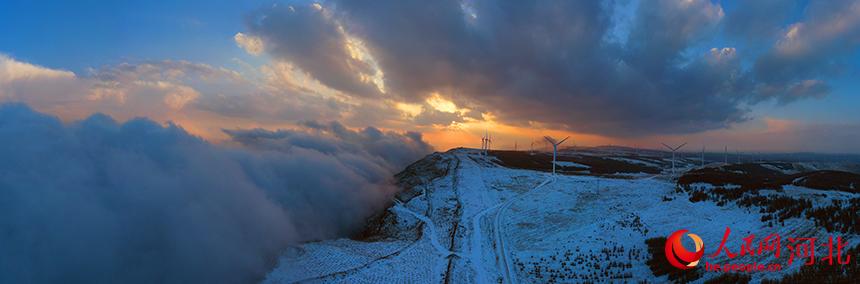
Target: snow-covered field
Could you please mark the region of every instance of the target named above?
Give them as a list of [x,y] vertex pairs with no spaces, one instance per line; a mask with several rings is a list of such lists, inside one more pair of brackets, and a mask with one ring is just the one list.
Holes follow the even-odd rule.
[[566,161],[557,161],[556,164],[557,165],[565,167],[572,167],[583,168],[587,169],[591,167],[590,166],[578,163]]
[[[526,283],[606,281],[617,282],[667,282],[667,276],[655,277],[646,262],[650,257],[645,239],[667,236],[678,229],[687,229],[703,238],[707,255],[712,253],[720,243],[727,226],[732,229],[727,246],[736,253],[744,237],[754,233],[757,238],[776,233],[786,237],[815,237],[826,240],[829,235],[840,235],[854,246],[860,240],[856,234],[833,234],[814,226],[811,221],[800,218],[789,219],[779,226],[767,227],[757,209],[731,204],[720,206],[708,201],[691,202],[686,193],[677,190],[667,175],[642,175],[624,179],[579,175],[552,177],[549,173],[500,167],[474,150],[458,149],[442,154],[452,160],[448,174],[422,184],[421,194],[389,208],[391,226],[399,232],[371,242],[347,239],[329,240],[304,244],[286,251],[264,281],[268,283],[321,282],[364,283]],[[781,192],[772,191],[766,194],[810,195],[828,201],[834,198],[857,198],[856,194],[840,192],[821,195],[818,191],[794,186]],[[801,261],[776,273],[750,272],[753,281],[778,278],[783,274],[796,272]],[[760,255],[736,261],[742,263],[784,262],[786,257],[774,262],[771,255]],[[697,283],[721,275],[714,272],[705,272]],[[728,260],[723,254],[716,258],[706,260],[712,263],[722,263]]]

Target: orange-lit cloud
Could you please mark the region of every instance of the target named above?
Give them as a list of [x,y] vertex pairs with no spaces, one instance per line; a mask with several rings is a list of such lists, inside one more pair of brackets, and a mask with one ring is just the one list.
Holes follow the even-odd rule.
[[[421,102],[402,102],[391,98],[375,99],[352,96],[330,88],[284,61],[266,64],[250,74],[189,62],[153,62],[138,64],[127,64],[95,70],[88,76],[79,76],[71,72],[40,67],[3,56],[0,60],[0,102],[17,101],[27,103],[37,109],[57,115],[67,121],[81,119],[95,112],[103,112],[121,121],[143,115],[160,122],[172,121],[193,133],[214,142],[228,139],[222,130],[255,128],[274,129],[294,129],[301,121],[341,121],[348,127],[358,129],[372,125],[384,130],[423,132],[426,140],[439,151],[457,147],[480,147],[480,138],[487,133],[493,137],[493,149],[542,149],[546,146],[541,137],[546,135],[556,137],[572,136],[567,146],[619,145],[658,148],[661,142],[673,143],[688,142],[697,149],[703,145],[712,151],[726,147],[740,151],[855,151],[843,141],[856,141],[850,135],[857,125],[815,125],[793,120],[767,117],[733,125],[732,129],[720,129],[685,135],[656,135],[625,139],[576,132],[537,122],[515,125],[499,120],[497,114],[492,112],[478,113],[457,103],[443,93],[434,92]],[[810,146],[810,141],[819,141],[822,134],[842,138],[825,140],[821,149]]]
[[259,55],[263,53],[264,49],[263,43],[261,39],[257,37],[244,34],[240,32],[234,35],[234,41],[242,48],[248,53],[252,55]]
[[451,101],[441,97],[439,94],[433,94],[431,97],[427,98],[426,102],[435,109],[439,111],[451,113],[461,112],[456,105]]

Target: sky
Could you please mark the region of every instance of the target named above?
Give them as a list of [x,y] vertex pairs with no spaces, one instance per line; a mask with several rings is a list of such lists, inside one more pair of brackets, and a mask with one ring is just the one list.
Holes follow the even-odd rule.
[[689,147],[748,152],[795,152],[860,153],[860,79],[860,1],[719,1],[699,0],[661,1],[544,1],[533,3],[514,1],[154,1],[11,1],[0,5],[0,102],[20,102],[69,122],[101,112],[121,121],[143,116],[159,123],[171,122],[213,143],[230,143],[234,131],[299,129],[313,123],[334,124],[357,130],[367,127],[402,133],[418,133],[438,151],[460,146],[477,147],[484,132],[493,135],[495,148],[543,148],[542,135],[572,136],[572,145],[593,146],[609,144],[652,148],[689,141]]

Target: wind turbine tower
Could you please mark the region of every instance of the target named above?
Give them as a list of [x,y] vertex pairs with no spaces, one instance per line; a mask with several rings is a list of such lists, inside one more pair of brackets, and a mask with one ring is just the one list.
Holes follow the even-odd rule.
[[491,137],[488,133],[486,136],[486,146],[484,150],[484,155],[488,155],[488,153],[491,147],[492,141]]
[[484,137],[483,135],[482,138],[481,154],[486,155],[490,147],[491,140],[489,135],[488,132],[485,131]]
[[552,144],[553,148],[552,172],[553,176],[555,176],[556,168],[556,163],[558,146],[564,142],[569,138],[569,136],[565,138],[560,141],[558,141],[553,138],[548,136],[544,136],[545,140],[551,144]]
[[486,133],[485,135],[481,137],[481,145],[480,154],[483,154],[486,147]]
[[677,150],[678,150],[687,144],[686,142],[674,148],[673,148],[664,143],[660,143],[664,146],[670,150],[672,154],[672,171],[673,177],[675,174],[675,155]]
[[701,157],[701,167],[704,167],[705,161],[705,146],[702,146]]

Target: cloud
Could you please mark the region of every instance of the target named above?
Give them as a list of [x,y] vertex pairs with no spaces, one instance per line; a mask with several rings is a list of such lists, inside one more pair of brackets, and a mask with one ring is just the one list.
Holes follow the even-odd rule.
[[36,66],[7,57],[0,57],[0,64],[5,71],[0,76],[0,101],[24,102],[42,110],[51,112],[69,118],[80,118],[90,113],[101,111],[126,119],[141,116],[167,118],[181,110],[201,97],[201,92],[245,92],[253,86],[234,71],[185,61],[157,61],[134,64],[126,63],[89,70],[88,74],[81,76],[68,71],[50,69]]
[[18,80],[36,80],[44,78],[63,78],[67,79],[75,77],[74,73],[63,70],[56,70],[13,60],[6,55],[0,54],[0,83],[5,84]]
[[662,141],[676,141],[680,143],[686,141],[693,145],[707,146],[706,151],[721,152],[727,146],[730,153],[738,152],[743,155],[752,152],[776,153],[783,152],[801,152],[847,154],[859,154],[855,141],[860,140],[860,124],[853,122],[806,122],[798,120],[762,117],[750,120],[731,129],[723,129],[708,131],[691,135],[654,137],[641,141],[642,145],[652,145],[659,146]]
[[250,30],[248,34],[262,39],[264,48],[276,58],[291,62],[324,84],[334,89],[362,96],[373,96],[382,93],[371,79],[376,73],[371,64],[362,58],[357,49],[356,44],[330,14],[318,4],[298,5],[292,6],[274,5],[266,9],[262,9],[248,17],[247,24]]
[[447,112],[425,107],[420,113],[413,117],[412,122],[418,125],[432,125],[447,126],[453,123],[458,122],[462,122],[463,118],[460,113]]
[[[394,4],[389,8],[388,3],[373,7],[354,7],[347,3],[338,5],[356,35],[364,38],[385,71],[390,88],[419,101],[440,89],[463,95],[466,107],[489,110],[504,122],[520,125],[530,121],[542,122],[557,128],[610,135],[635,135],[658,132],[679,132],[696,130],[688,121],[698,121],[703,128],[718,127],[740,119],[727,103],[720,103],[717,108],[726,108],[723,117],[704,117],[700,115],[702,106],[690,99],[689,117],[664,115],[661,110],[666,104],[685,97],[673,93],[676,86],[662,82],[677,82],[687,71],[668,67],[680,49],[697,37],[696,32],[712,27],[712,22],[720,18],[720,9],[702,1],[684,7],[672,2],[660,2],[657,7],[640,7],[638,26],[653,26],[655,30],[632,30],[627,46],[618,46],[602,41],[610,27],[609,12],[600,2],[515,3],[476,3],[472,8],[475,18],[464,17],[462,8],[456,3]],[[384,17],[384,13],[395,7],[403,17]],[[700,92],[690,92],[703,97]]]
[[24,101],[44,105],[53,105],[61,103],[77,102],[81,97],[75,95],[82,93],[87,87],[73,72],[49,68],[18,61],[5,55],[0,54],[0,101]]
[[412,132],[400,133],[380,130],[374,127],[367,127],[360,131],[354,131],[347,128],[338,122],[321,123],[316,121],[308,121],[301,124],[301,128],[297,130],[283,130],[271,131],[263,129],[239,130],[224,130],[236,141],[247,147],[269,150],[294,147],[310,149],[330,155],[348,153],[352,155],[364,156],[368,160],[378,160],[378,164],[384,172],[397,171],[403,166],[414,161],[415,157],[419,157],[431,151],[432,147],[424,142],[420,133]]
[[764,54],[755,61],[754,71],[757,79],[763,84],[772,88],[783,89],[789,85],[796,84],[800,81],[819,79],[838,72],[846,66],[839,60],[855,53],[860,44],[860,1],[853,0],[845,1],[812,1],[805,11],[805,19],[786,27],[777,42]]
[[786,103],[803,98],[816,97],[820,98],[826,96],[830,91],[830,86],[818,80],[804,80],[793,84],[788,87],[788,96],[780,96],[780,103]]
[[2,55],[0,62],[0,102],[24,102],[36,109],[60,116],[64,121],[81,119],[95,112],[102,112],[121,120],[144,116],[161,122],[170,121],[180,122],[187,128],[193,129],[196,134],[212,139],[226,138],[220,129],[226,127],[282,127],[301,120],[318,119],[350,121],[353,128],[379,124],[397,116],[396,110],[377,108],[373,117],[362,118],[359,110],[386,103],[378,100],[363,101],[351,99],[308,78],[296,77],[298,73],[287,64],[275,63],[244,73],[216,66],[179,60],[145,61],[92,68],[81,74],[37,66]]
[[379,209],[395,190],[389,180],[393,172],[431,150],[418,133],[384,132],[374,128],[352,131],[336,123],[325,124],[311,123],[301,131],[231,130],[237,145],[233,147],[212,145],[172,124],[163,126],[146,119],[135,119],[119,124],[106,115],[94,115],[84,120],[66,124],[53,117],[38,113],[21,104],[0,105],[1,172],[0,191],[0,282],[122,282],[126,283],[253,282],[263,276],[282,249],[295,242],[342,236],[361,226],[364,217]]
[[725,24],[726,35],[757,43],[765,42],[773,39],[782,27],[791,14],[792,10],[798,6],[798,1],[772,0],[761,0],[757,1],[737,1],[734,8],[727,13]]
[[[268,52],[280,60],[290,62],[323,84],[355,97],[394,96],[399,103],[419,104],[435,94],[456,94],[455,103],[461,107],[491,113],[503,123],[523,126],[534,122],[565,130],[616,137],[693,133],[725,128],[749,118],[749,106],[768,101],[787,103],[801,99],[825,96],[829,91],[826,79],[816,69],[804,75],[790,57],[762,54],[745,50],[754,36],[780,30],[778,19],[793,5],[773,2],[741,5],[727,14],[718,2],[703,0],[676,1],[641,1],[632,9],[606,1],[567,1],[534,3],[438,1],[427,2],[379,1],[358,4],[352,1],[328,1],[318,6],[301,4],[262,8],[249,16],[247,34],[261,38]],[[849,7],[838,13],[822,8],[811,8],[803,28],[825,35],[825,27],[831,27],[831,35],[812,39],[824,39],[834,51],[838,37],[853,39],[853,4],[843,2],[832,4],[812,4],[812,6]],[[374,84],[358,75],[374,68],[360,66],[346,48],[352,41],[359,41],[384,75],[385,96],[367,90]],[[739,46],[714,44],[721,31],[731,31],[744,24],[741,16],[746,13],[757,14],[769,9],[778,9],[775,19],[756,21],[749,34],[737,34]],[[429,113],[414,123],[422,124],[450,120],[441,115]],[[800,56],[827,63],[833,57],[815,51],[816,56]],[[616,13],[627,13],[634,17],[629,21],[617,21]],[[816,88],[804,88],[805,80],[816,80]]]
[[235,42],[248,53],[252,55],[260,55],[264,50],[262,40],[256,37],[246,35],[240,32],[235,35],[234,38]]
[[643,75],[650,76],[655,80],[665,79],[666,69],[672,68],[680,57],[680,52],[689,46],[692,41],[705,37],[708,32],[713,30],[724,15],[722,7],[709,1],[684,1],[662,0],[644,3],[640,5],[635,17],[634,27],[631,31],[627,44],[628,54],[626,59],[631,65],[640,70]]

